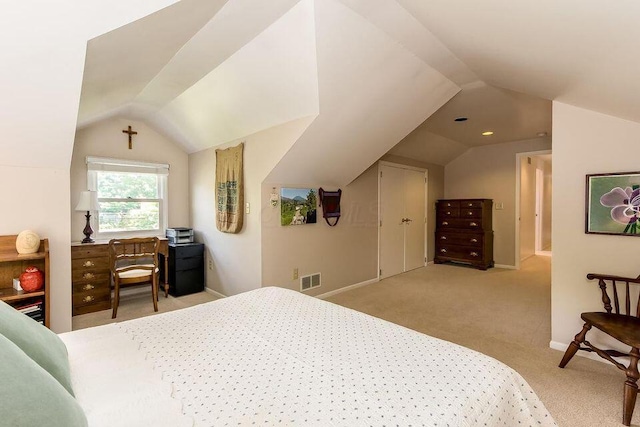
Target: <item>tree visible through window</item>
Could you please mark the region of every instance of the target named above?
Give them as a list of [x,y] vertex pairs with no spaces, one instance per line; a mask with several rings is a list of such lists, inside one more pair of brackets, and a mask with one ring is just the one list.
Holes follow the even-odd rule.
[[97,191],[100,208],[96,215],[92,215],[92,224],[98,239],[106,239],[146,235],[162,235],[167,226],[168,209],[167,204],[167,187],[169,171],[169,164],[150,163],[130,160],[96,157],[88,156],[87,160],[87,189]]
[[160,201],[158,176],[154,174],[115,172],[98,171],[97,176],[97,188],[100,205],[99,220],[99,232],[131,231],[142,230],[160,230]]

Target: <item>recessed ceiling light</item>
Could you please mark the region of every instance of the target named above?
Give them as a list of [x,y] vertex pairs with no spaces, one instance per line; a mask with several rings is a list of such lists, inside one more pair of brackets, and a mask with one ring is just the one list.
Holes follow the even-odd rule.
[[468,120],[468,118],[466,117],[458,117],[453,120],[456,122],[463,122]]
[[486,131],[481,133],[483,134],[481,135],[486,136],[490,136],[494,134],[494,132],[492,131]]
[[537,135],[539,137],[544,137],[548,135],[547,132],[543,132],[545,131],[541,132],[538,132]]

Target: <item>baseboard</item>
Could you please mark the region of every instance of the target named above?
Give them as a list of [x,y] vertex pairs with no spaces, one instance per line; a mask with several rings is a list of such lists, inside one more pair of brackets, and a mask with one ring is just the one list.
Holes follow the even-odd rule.
[[219,298],[226,298],[227,296],[220,293],[207,287],[204,288],[205,292],[209,293]]
[[361,287],[374,283],[379,282],[379,278],[374,278],[369,280],[358,283],[351,285],[335,290],[321,294],[316,296],[316,298],[323,299],[348,291]]
[[[602,358],[595,353],[583,351],[579,351],[575,354],[578,356],[604,363],[609,364],[610,362]],[[549,347],[554,350],[558,350],[564,353],[570,344],[553,341],[550,341]],[[558,364],[561,359],[562,358],[558,359]]]
[[536,251],[535,255],[539,256],[543,256],[550,257],[552,256],[552,252],[550,251]]
[[515,267],[517,266],[511,265],[495,264],[494,266],[495,268],[508,269],[514,270],[518,269]]
[[429,266],[429,265],[433,265],[435,264],[434,261],[428,261],[426,265]]

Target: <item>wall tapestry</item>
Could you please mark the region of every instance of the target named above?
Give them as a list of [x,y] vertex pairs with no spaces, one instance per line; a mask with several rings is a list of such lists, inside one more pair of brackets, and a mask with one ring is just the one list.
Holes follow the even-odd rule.
[[216,226],[219,231],[229,233],[238,233],[242,230],[243,222],[244,189],[243,187],[243,150],[244,144],[242,143],[237,146],[222,150],[216,150]]
[[585,229],[586,233],[615,235],[640,236],[640,172],[628,172],[626,173],[594,174],[586,176],[586,212]]
[[281,225],[298,225],[316,223],[316,219],[317,199],[316,190],[307,188],[306,189],[296,188],[281,188]]

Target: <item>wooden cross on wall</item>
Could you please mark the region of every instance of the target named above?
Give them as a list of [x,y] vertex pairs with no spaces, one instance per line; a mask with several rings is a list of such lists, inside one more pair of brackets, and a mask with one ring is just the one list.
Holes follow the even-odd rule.
[[128,135],[129,150],[130,149],[132,149],[132,137],[133,135],[137,135],[138,133],[137,131],[133,131],[131,125],[130,127],[129,125],[127,130],[122,130],[123,133],[127,133]]

